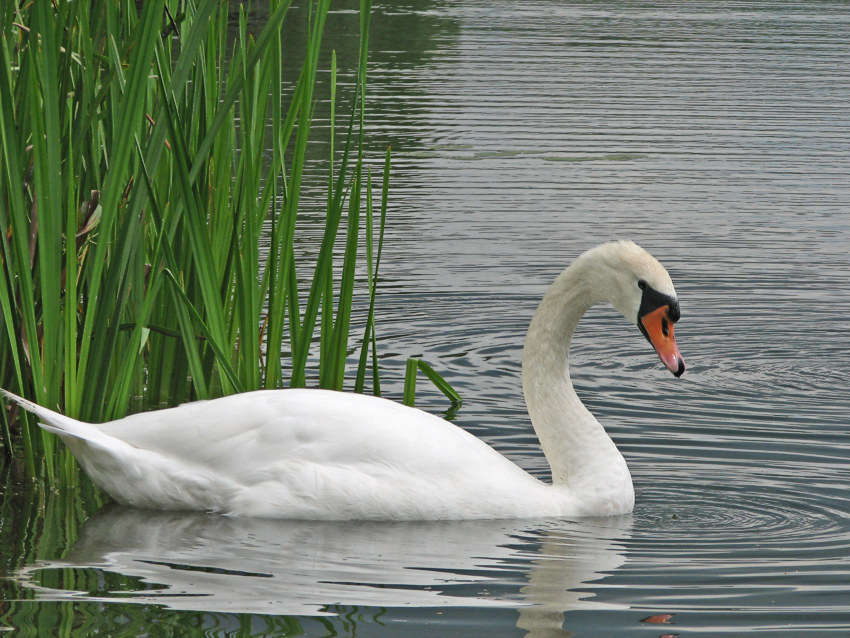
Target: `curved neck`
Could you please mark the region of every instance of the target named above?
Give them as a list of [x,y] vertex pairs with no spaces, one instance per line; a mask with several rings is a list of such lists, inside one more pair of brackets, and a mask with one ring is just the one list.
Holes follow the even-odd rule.
[[577,323],[586,310],[603,299],[596,291],[604,290],[592,265],[580,258],[557,278],[544,297],[530,323],[523,352],[522,369],[523,390],[531,420],[551,469],[553,484],[592,490],[622,489],[624,481],[628,482],[627,489],[631,490],[631,481],[624,459],[604,429],[576,395],[569,374],[569,346]]

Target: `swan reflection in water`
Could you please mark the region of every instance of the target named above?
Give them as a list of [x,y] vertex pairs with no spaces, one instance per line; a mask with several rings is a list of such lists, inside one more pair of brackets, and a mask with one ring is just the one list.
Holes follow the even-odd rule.
[[[330,615],[334,605],[377,607],[516,607],[519,614],[517,625],[534,635],[540,629],[561,631],[565,611],[580,609],[607,609],[612,607],[594,600],[586,585],[618,569],[625,561],[622,545],[629,537],[631,517],[569,521],[486,521],[381,523],[377,522],[308,522],[233,518],[202,514],[144,511],[113,505],[102,510],[85,522],[79,539],[63,560],[37,562],[18,571],[18,580],[41,600],[90,600],[100,602],[158,604],[175,610],[283,615]],[[45,571],[70,568],[99,570],[142,581],[138,590],[80,592],[43,587]]]

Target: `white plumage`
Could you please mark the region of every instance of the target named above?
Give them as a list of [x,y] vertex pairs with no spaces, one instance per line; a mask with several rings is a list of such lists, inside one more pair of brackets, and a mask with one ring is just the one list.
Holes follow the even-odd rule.
[[[560,275],[544,298],[529,327],[523,358],[523,386],[532,421],[553,471],[553,485],[537,480],[468,432],[436,416],[380,398],[314,389],[294,389],[257,391],[140,414],[99,425],[76,421],[4,391],[6,396],[40,417],[44,428],[60,436],[95,483],[122,504],[144,508],[201,510],[241,516],[305,519],[352,519],[407,520],[537,517],[622,514],[633,509],[634,495],[628,467],[613,442],[577,397],[569,380],[568,345],[578,319],[591,304],[607,300],[637,324],[647,288],[676,306],[676,316],[669,321],[669,340],[679,311],[670,277],[657,261],[633,243],[619,241],[590,250]],[[677,376],[685,367],[675,349],[678,371],[668,363],[654,339],[653,344]]]

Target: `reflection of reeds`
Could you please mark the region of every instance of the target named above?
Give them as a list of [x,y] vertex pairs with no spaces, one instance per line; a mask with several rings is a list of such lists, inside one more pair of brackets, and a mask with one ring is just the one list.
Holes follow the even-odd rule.
[[[140,3],[29,3],[0,9],[0,211],[2,276],[0,286],[0,384],[44,404],[89,421],[109,420],[127,413],[133,395],[156,405],[259,388],[306,384],[309,354],[318,357],[318,383],[325,388],[343,388],[358,260],[366,261],[365,293],[370,301],[353,386],[363,392],[369,378],[379,393],[374,336],[374,300],[386,213],[389,151],[384,166],[380,211],[373,211],[371,175],[363,167],[363,117],[370,0],[361,0],[360,53],[355,95],[344,148],[331,159],[324,234],[308,291],[299,291],[294,250],[300,193],[314,105],[319,52],[330,0],[317,0],[311,11],[303,66],[292,96],[283,95],[281,25],[291,2],[273,0],[268,21],[254,39],[241,13],[227,60],[227,6],[214,0],[180,4],[189,13],[174,17],[162,0]],[[30,476],[38,474],[40,458],[53,459],[53,438],[26,427],[13,433],[4,415],[3,450],[20,450]],[[281,352],[287,352],[292,369],[282,367]],[[335,97],[336,69],[332,68],[331,103]],[[59,464],[45,464],[51,480]],[[341,253],[341,265],[334,269],[335,248]],[[263,156],[271,138],[271,160]]]

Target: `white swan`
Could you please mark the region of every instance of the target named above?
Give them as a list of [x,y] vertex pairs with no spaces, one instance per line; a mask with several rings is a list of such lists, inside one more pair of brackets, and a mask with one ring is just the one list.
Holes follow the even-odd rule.
[[5,395],[42,419],[42,427],[59,435],[94,482],[120,503],[144,508],[202,510],[232,515],[300,519],[388,519],[403,520],[543,517],[624,514],[633,509],[634,493],[629,470],[617,447],[575,394],[568,373],[568,347],[577,322],[590,305],[607,301],[640,328],[667,367],[678,377],[685,369],[673,336],[673,324],[679,317],[679,306],[671,280],[658,261],[631,241],[603,244],[583,254],[555,280],[534,315],[527,334],[522,361],[523,388],[531,419],[552,470],[552,484],[541,482],[467,432],[438,417],[381,398],[313,389],[256,391],[132,416],[99,425],[76,421],[4,391]]

